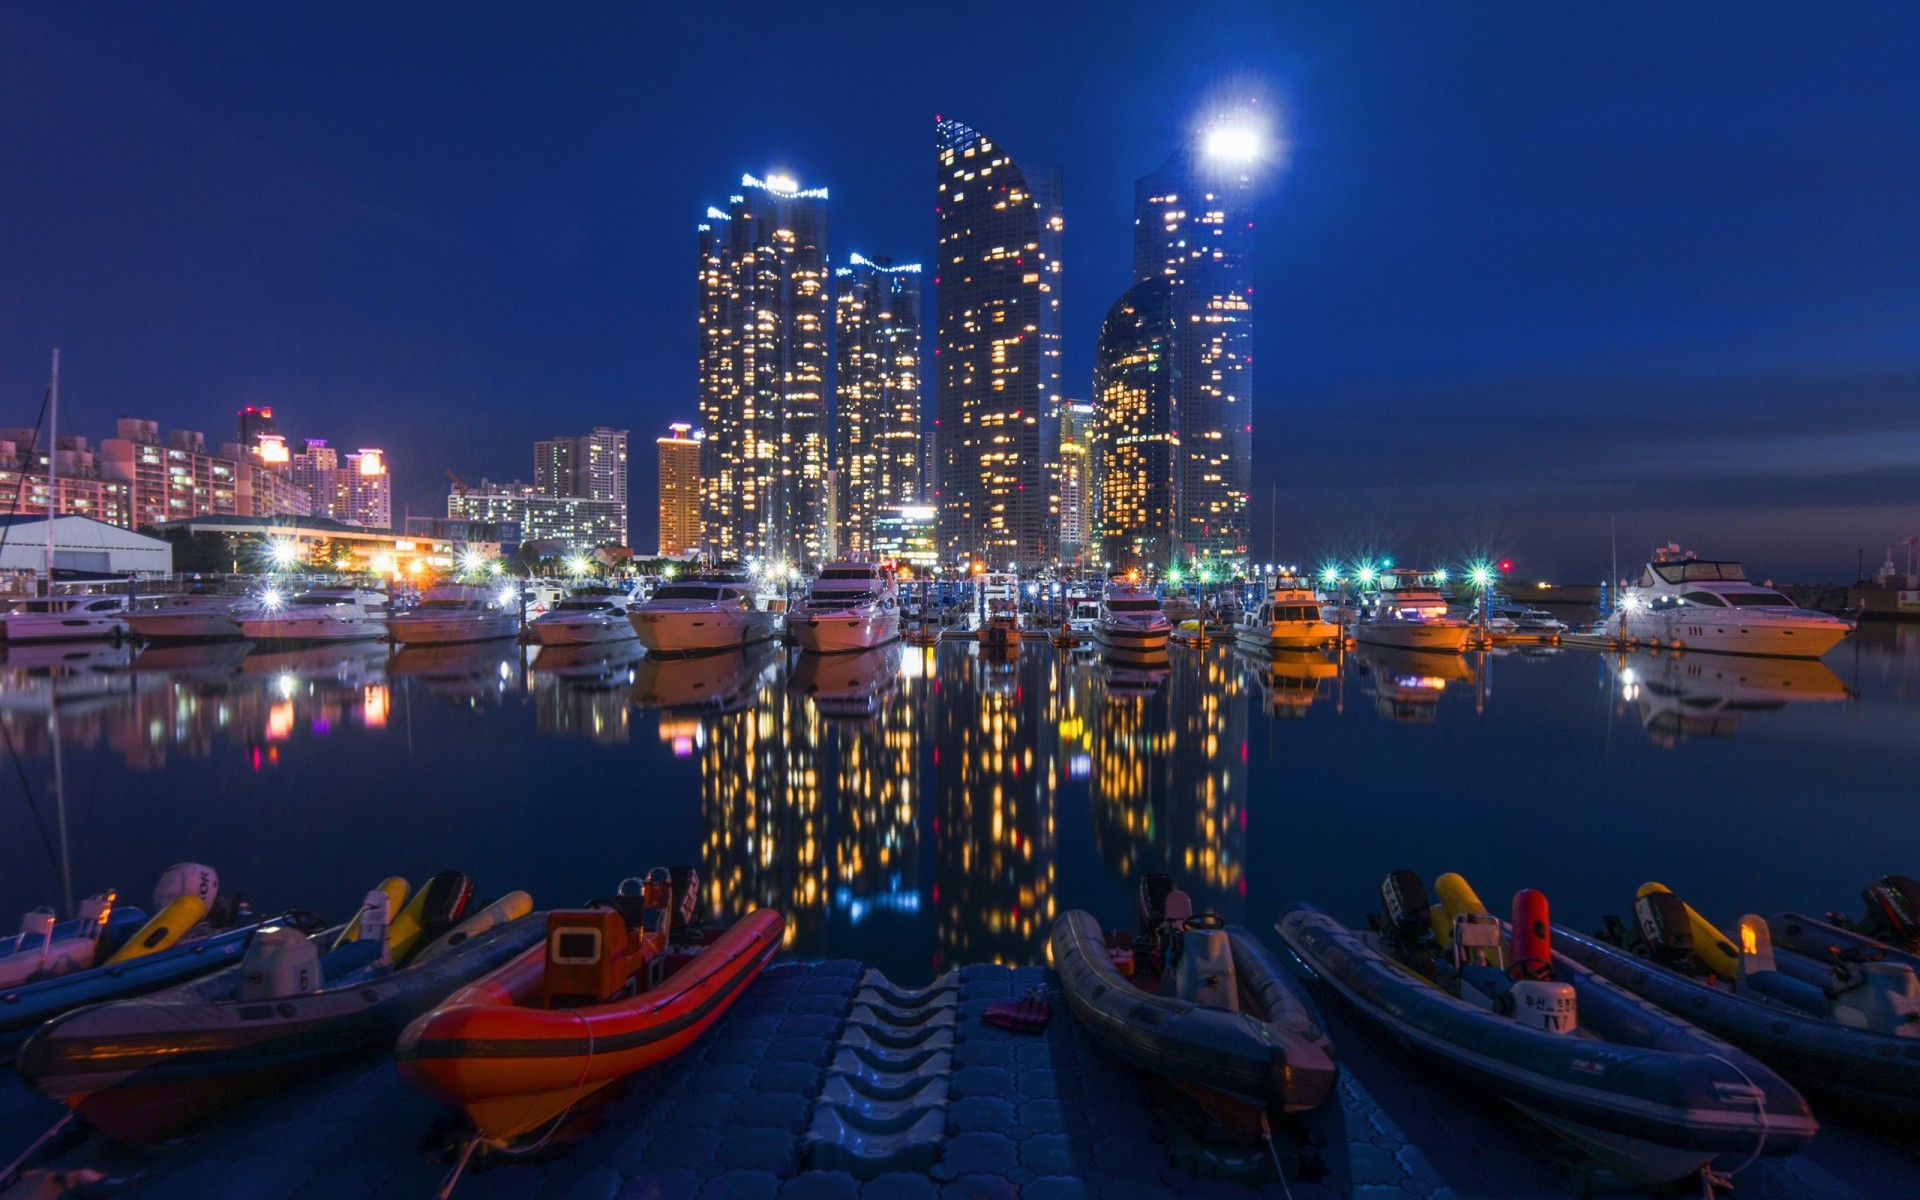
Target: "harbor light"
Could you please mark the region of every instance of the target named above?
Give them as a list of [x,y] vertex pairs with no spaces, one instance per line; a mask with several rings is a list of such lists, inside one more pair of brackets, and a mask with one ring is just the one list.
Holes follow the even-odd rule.
[[299,553],[297,544],[290,539],[274,539],[270,545],[269,554],[273,566],[277,569],[284,569],[292,566],[297,562]]
[[1433,574],[1436,581],[1441,584],[1445,584],[1448,580],[1449,574],[1448,570],[1444,567],[1440,567],[1435,570]]
[[1470,578],[1475,588],[1484,588],[1488,586],[1491,580],[1491,573],[1488,567],[1477,564],[1470,570]]
[[499,561],[495,560],[488,563],[488,570],[491,575],[498,576],[503,573],[503,566]]
[[477,573],[485,566],[487,561],[486,556],[477,550],[471,548],[462,552],[460,561],[464,571]]
[[1339,584],[1341,580],[1341,573],[1339,567],[1332,565],[1328,565],[1321,570],[1321,578],[1324,584],[1331,586]]
[[1376,576],[1376,572],[1374,568],[1370,566],[1362,566],[1357,572],[1356,577],[1358,582],[1363,585],[1371,585]]
[[569,573],[577,576],[586,574],[589,569],[589,562],[584,556],[576,555],[566,559],[566,567]]
[[261,594],[261,602],[268,610],[277,610],[283,606],[285,598],[278,588],[268,588]]

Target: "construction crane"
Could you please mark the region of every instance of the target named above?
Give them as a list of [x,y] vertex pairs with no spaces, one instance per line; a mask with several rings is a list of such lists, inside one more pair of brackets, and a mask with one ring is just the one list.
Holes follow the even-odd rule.
[[462,477],[450,469],[445,469],[446,477],[454,484],[455,494],[464,496],[470,491],[469,487]]

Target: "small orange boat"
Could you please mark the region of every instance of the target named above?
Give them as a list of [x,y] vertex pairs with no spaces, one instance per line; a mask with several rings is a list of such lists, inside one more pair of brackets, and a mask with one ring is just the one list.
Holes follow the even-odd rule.
[[580,909],[551,911],[544,942],[446,1000],[404,1029],[396,1048],[399,1072],[409,1087],[462,1109],[484,1140],[498,1146],[559,1120],[582,1099],[640,1069],[668,1059],[690,1045],[736,1000],[782,945],[785,923],[778,911],[759,908],[725,930],[703,929],[698,914],[699,880],[692,868],[654,869],[645,880],[624,883],[621,896]]

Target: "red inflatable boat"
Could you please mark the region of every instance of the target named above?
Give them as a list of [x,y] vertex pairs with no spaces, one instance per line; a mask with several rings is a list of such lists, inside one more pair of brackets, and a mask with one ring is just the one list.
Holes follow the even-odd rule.
[[462,1109],[484,1139],[501,1144],[557,1121],[577,1103],[610,1083],[681,1052],[718,1019],[780,949],[786,923],[777,911],[758,909],[724,931],[702,930],[696,918],[699,879],[693,871],[677,867],[672,874],[658,868],[630,895],[548,915],[545,941],[449,999],[403,1031],[396,1050],[400,1075],[414,1089]]

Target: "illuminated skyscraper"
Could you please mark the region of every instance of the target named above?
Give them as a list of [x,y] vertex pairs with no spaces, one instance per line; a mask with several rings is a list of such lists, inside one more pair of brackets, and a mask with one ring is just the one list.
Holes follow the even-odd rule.
[[1253,168],[1260,148],[1245,113],[1227,112],[1186,142],[1155,172],[1135,182],[1135,281],[1163,280],[1168,284],[1174,340],[1170,357],[1178,435],[1174,549],[1185,559],[1196,555],[1243,562],[1249,553],[1248,510],[1251,474]]
[[826,382],[829,353],[829,295],[826,248],[826,189],[801,189],[792,178],[775,174],[764,180],[748,175],[725,211],[712,207],[698,228],[700,317],[700,417],[707,434],[701,472],[706,491],[702,530],[710,548],[720,559],[756,556],[819,561],[831,535],[826,526],[828,472]]
[[1001,146],[962,123],[937,121],[936,218],[937,235],[936,499],[942,555],[947,562],[970,556],[1000,567],[1011,562],[1028,567],[1053,562],[1059,555],[1058,454],[1061,391],[1060,320],[1062,218],[1057,170],[1024,171]]
[[1165,566],[1171,555],[1181,479],[1177,397],[1180,381],[1175,351],[1176,339],[1172,287],[1165,279],[1150,279],[1134,285],[1111,308],[1102,326],[1095,354],[1093,455],[1098,483],[1098,525],[1103,541],[1098,559],[1114,567]]
[[1096,544],[1098,490],[1095,481],[1094,459],[1095,409],[1091,404],[1069,401],[1061,407],[1059,491],[1060,527],[1060,558],[1063,563],[1085,564],[1089,558],[1098,563],[1100,547]]
[[854,253],[848,267],[836,269],[836,398],[833,460],[837,492],[838,552],[859,558],[873,555],[873,519],[882,508],[920,503],[924,435],[921,416],[921,267],[915,263],[893,266],[889,260],[872,261]]
[[703,439],[695,436],[689,424],[671,424],[669,436],[657,439],[658,457],[658,553],[663,556],[675,556],[698,548],[701,542],[700,532],[701,502],[700,459]]

